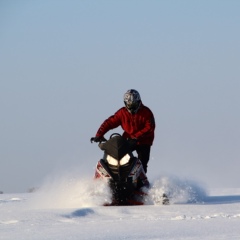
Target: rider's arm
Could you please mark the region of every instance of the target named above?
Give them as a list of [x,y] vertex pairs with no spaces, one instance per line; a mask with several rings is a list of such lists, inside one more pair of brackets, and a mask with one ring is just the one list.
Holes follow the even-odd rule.
[[120,110],[122,109],[118,110],[115,114],[111,116],[102,123],[98,130],[96,134],[97,137],[103,137],[105,133],[106,133],[110,130],[118,127],[119,125],[120,127],[121,121],[121,117],[120,119],[119,111],[122,111]]
[[134,134],[134,137],[138,139],[144,138],[146,134],[148,134],[152,132],[154,132],[155,126],[155,121],[153,113],[149,110],[151,109],[145,108],[143,112],[140,114],[144,115],[145,123],[143,128],[142,128]]

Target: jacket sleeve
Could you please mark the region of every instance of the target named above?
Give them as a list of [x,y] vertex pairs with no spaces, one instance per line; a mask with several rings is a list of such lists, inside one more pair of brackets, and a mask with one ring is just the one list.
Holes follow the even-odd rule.
[[110,130],[118,127],[119,125],[120,127],[121,121],[120,114],[120,110],[118,110],[115,114],[111,116],[102,123],[98,130],[96,134],[97,137],[103,137],[105,133],[106,133]]
[[134,138],[135,137],[138,139],[144,138],[146,135],[151,134],[154,132],[155,128],[155,121],[153,113],[149,110],[147,114],[145,115],[147,116],[144,127],[140,130],[134,134]]

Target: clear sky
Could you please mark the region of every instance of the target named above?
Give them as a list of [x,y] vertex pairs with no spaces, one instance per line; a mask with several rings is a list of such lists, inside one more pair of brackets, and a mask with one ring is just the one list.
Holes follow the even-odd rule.
[[[41,0],[37,1],[23,0],[0,0],[0,190],[6,192],[21,192],[38,185],[45,178],[62,171],[75,171],[78,175],[93,175],[95,164],[102,155],[96,144],[90,144],[90,137],[94,136],[101,122],[123,106],[123,93],[133,87],[140,92],[144,104],[151,108],[156,118],[156,137],[152,149],[148,172],[149,178],[161,175],[174,175],[186,178],[193,178],[211,187],[240,187],[240,66],[240,0],[122,0]],[[109,132],[106,136],[116,131],[123,132],[119,129]]]

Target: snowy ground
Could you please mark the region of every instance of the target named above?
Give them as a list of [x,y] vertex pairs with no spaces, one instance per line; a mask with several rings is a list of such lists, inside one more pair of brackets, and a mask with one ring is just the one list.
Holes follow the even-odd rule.
[[[94,239],[114,240],[121,239],[137,240],[146,239],[150,240],[163,239],[182,239],[186,240],[191,239],[231,240],[236,239],[240,239],[240,189],[203,189],[193,182],[170,178],[160,178],[151,183],[155,186],[150,193],[145,206],[111,207],[104,207],[100,205],[105,201],[108,201],[108,195],[103,194],[109,192],[104,184],[93,182],[90,180],[63,178],[47,181],[36,193],[27,193],[5,194],[0,194],[0,240],[14,239],[23,240],[37,240]],[[167,206],[159,205],[157,200],[163,191],[168,193],[171,197],[171,204]]]

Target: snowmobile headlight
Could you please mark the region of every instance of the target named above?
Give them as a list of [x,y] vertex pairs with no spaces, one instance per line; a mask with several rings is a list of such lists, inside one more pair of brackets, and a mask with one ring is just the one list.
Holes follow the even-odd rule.
[[107,154],[106,159],[110,165],[118,166],[118,160],[117,160],[111,156],[109,154],[108,156]]
[[128,154],[126,154],[120,161],[120,165],[124,165],[128,163],[130,159],[130,155]]

